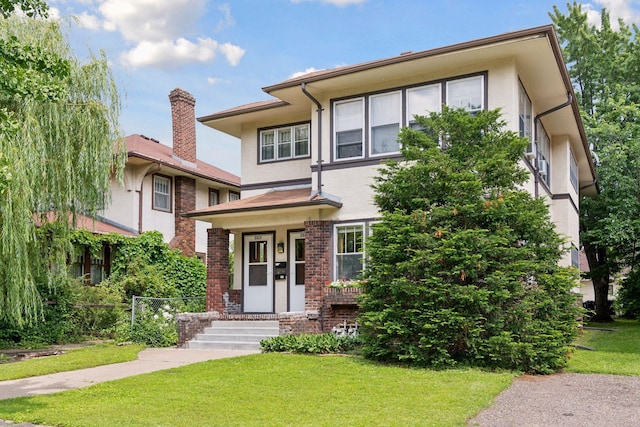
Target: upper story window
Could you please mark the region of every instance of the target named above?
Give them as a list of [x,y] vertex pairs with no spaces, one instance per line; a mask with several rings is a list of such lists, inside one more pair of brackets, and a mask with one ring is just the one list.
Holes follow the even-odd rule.
[[443,102],[454,108],[463,108],[473,114],[485,108],[486,90],[486,72],[474,76],[444,80],[419,86],[393,89],[385,92],[365,95],[348,99],[337,100],[333,102],[333,160],[360,159],[370,158],[399,153],[398,133],[401,126],[408,126],[415,129],[421,128],[415,119],[416,115],[425,116],[432,112],[440,112]]
[[371,156],[395,152],[399,152],[398,134],[402,117],[401,96],[401,92],[393,92],[379,95],[374,95],[369,98],[370,105],[369,109],[370,113],[370,129],[369,127],[371,146]]
[[237,200],[241,199],[240,198],[240,193],[233,191],[229,191],[229,202]]
[[533,139],[532,125],[533,121],[532,108],[532,103],[524,88],[520,82],[519,89],[519,136],[526,138],[529,142],[526,149],[526,155],[527,159],[531,160],[535,158],[535,145]]
[[209,195],[208,206],[212,206],[216,205],[220,203],[219,190],[209,188]]
[[415,119],[415,116],[424,116],[432,112],[441,112],[442,104],[441,83],[407,89],[406,93],[407,103],[407,120],[406,125],[413,129],[422,129]]
[[171,178],[165,176],[159,175],[153,175],[153,189],[152,206],[154,210],[158,210],[167,212],[171,212]]
[[578,169],[578,167],[577,162],[574,155],[572,151],[570,151],[570,180],[576,192],[579,192]]
[[363,157],[363,152],[364,134],[363,130],[364,126],[364,101],[361,97],[360,99],[339,102],[334,105],[335,144],[336,148],[335,158],[339,159],[354,158],[358,158]]
[[537,149],[538,171],[541,180],[546,183],[547,186],[550,186],[550,140],[543,126],[538,122],[537,129]]
[[259,154],[260,158],[260,162],[268,162],[309,156],[309,146],[310,142],[309,133],[309,124],[300,124],[259,131],[260,149]]
[[484,109],[484,76],[475,76],[471,77],[447,81],[447,105],[453,108],[462,108],[472,113],[476,113]]

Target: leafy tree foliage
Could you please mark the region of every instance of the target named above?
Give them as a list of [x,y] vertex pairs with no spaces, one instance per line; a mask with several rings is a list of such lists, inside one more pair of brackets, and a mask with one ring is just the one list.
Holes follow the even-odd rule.
[[5,18],[0,18],[0,187],[0,319],[19,325],[39,319],[41,312],[41,296],[37,286],[39,280],[52,289],[65,280],[70,231],[75,213],[95,214],[108,203],[111,173],[121,176],[125,154],[119,141],[118,118],[120,107],[118,93],[105,56],[92,57],[83,62],[72,54],[67,41],[56,23],[10,15],[14,5],[31,15],[43,15],[46,11],[46,4],[38,0],[0,2],[0,11]]
[[527,142],[512,132],[504,130],[499,111],[482,112],[473,117],[464,111],[446,109],[441,113],[417,119],[426,132],[404,129],[399,133],[404,162],[388,164],[377,179],[375,200],[383,216],[367,243],[368,261],[361,312],[365,355],[370,358],[419,366],[444,367],[462,365],[516,369],[532,372],[551,372],[563,367],[570,342],[577,332],[577,305],[570,288],[576,284],[576,270],[558,267],[564,242],[555,231],[544,200],[533,198],[519,187],[527,175],[518,165]]
[[39,16],[46,17],[48,14],[48,7],[45,1],[41,0],[0,0],[0,16],[6,18],[12,14],[17,10],[21,11],[29,17],[34,17]]
[[635,272],[639,267],[638,250],[640,239],[640,84],[638,77],[640,66],[640,42],[637,25],[628,26],[620,20],[618,30],[614,30],[608,12],[603,8],[600,28],[588,23],[587,14],[576,1],[567,5],[568,13],[564,15],[556,6],[551,17],[556,27],[579,103],[587,136],[599,160],[596,169],[601,192],[594,199],[582,198],[581,203],[581,239],[588,261],[595,294],[596,314],[595,320],[611,321],[607,303],[609,284],[612,277],[621,271],[632,269],[626,283],[640,276]]

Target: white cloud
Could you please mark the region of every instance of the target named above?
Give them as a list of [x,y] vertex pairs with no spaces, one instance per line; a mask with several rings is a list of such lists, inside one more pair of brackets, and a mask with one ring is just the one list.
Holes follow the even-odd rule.
[[307,1],[307,2],[314,1],[318,1],[320,2],[329,4],[340,7],[343,7],[356,4],[361,4],[366,2],[368,0],[290,0],[294,3],[299,3]]
[[125,63],[133,67],[153,67],[169,69],[170,68],[176,68],[188,63],[197,62],[208,62],[214,59],[218,43],[210,38],[199,38],[197,44],[183,38],[179,38],[175,42],[168,40],[163,40],[158,42],[150,41],[143,41],[130,51],[123,53],[122,58]]
[[220,19],[216,28],[217,32],[229,27],[235,26],[235,21],[231,14],[231,10],[229,5],[225,3],[226,4],[218,5],[218,9],[223,15],[222,19]]
[[583,10],[587,13],[588,23],[600,27],[601,23],[601,17],[600,8],[606,8],[610,16],[612,26],[616,31],[619,27],[618,20],[621,19],[627,24],[640,23],[640,11],[634,9],[633,5],[634,1],[630,0],[593,0],[600,7],[597,7],[589,3],[583,4]]
[[311,67],[309,68],[308,68],[303,71],[295,72],[289,77],[290,79],[300,77],[306,74],[307,74],[318,71],[316,68]]
[[230,83],[230,81],[225,79],[210,77],[207,78],[207,83],[211,85],[219,84],[222,83],[226,84]]
[[74,15],[80,26],[87,29],[91,30],[96,31],[102,28],[103,24],[97,16],[89,14],[85,11],[78,15]]
[[235,45],[229,43],[225,43],[219,46],[220,51],[226,58],[230,65],[234,66],[238,65],[239,61],[243,56],[245,52],[245,49]]
[[206,0],[106,0],[101,3],[99,9],[106,21],[107,27],[117,29],[123,35],[126,40],[134,42],[158,42],[169,39],[173,40],[194,32],[194,22],[198,22],[205,11]]

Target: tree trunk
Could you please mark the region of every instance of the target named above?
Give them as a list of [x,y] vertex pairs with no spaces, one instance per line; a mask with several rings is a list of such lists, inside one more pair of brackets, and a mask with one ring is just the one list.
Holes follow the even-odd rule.
[[594,290],[595,308],[595,315],[591,317],[591,321],[602,322],[612,322],[613,320],[609,312],[608,295],[610,273],[607,257],[606,248],[594,245],[584,241],[584,249],[588,262],[589,268]]
[[595,308],[596,314],[591,319],[592,321],[601,322],[612,322],[613,320],[610,314],[609,309],[608,297],[609,283],[608,278],[598,277],[594,277],[592,280],[594,289],[595,301]]

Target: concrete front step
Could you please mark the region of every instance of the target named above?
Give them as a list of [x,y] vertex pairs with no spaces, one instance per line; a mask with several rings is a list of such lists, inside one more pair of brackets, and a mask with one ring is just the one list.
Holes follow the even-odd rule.
[[259,350],[259,343],[264,339],[279,335],[279,325],[278,321],[213,321],[210,327],[206,328],[203,333],[197,334],[195,338],[187,343],[188,348],[196,349],[229,350]]

